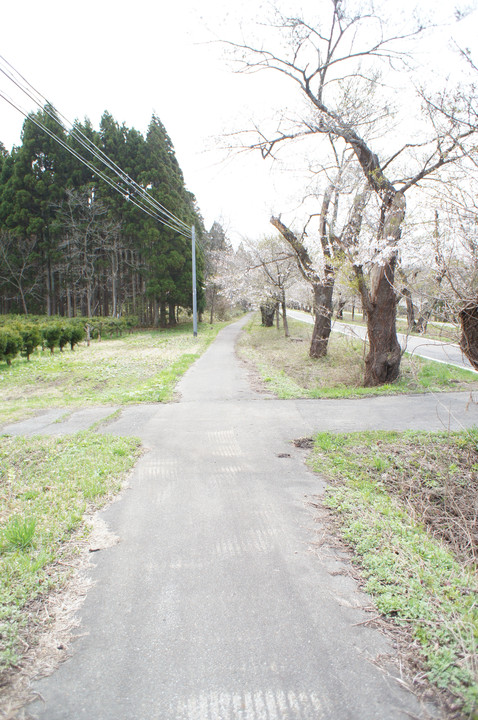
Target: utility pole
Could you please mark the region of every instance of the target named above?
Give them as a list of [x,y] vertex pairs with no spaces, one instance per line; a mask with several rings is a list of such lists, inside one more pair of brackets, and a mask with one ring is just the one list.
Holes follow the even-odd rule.
[[192,229],[192,288],[193,310],[193,336],[197,338],[197,298],[196,275],[196,238],[195,227],[193,224]]

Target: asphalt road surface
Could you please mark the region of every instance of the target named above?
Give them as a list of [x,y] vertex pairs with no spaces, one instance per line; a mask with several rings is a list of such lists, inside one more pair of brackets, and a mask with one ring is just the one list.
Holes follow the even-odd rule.
[[[34,683],[41,698],[27,709],[34,717],[46,720],[384,720],[425,716],[425,709],[394,675],[397,671],[374,660],[394,650],[382,634],[367,625],[369,598],[359,592],[348,572],[348,557],[321,543],[321,529],[310,501],[324,488],[321,479],[304,465],[304,452],[291,445],[293,439],[321,429],[460,427],[478,423],[478,407],[462,394],[408,398],[379,398],[345,401],[279,401],[252,391],[246,371],[234,355],[234,343],[244,320],[226,328],[180,382],[181,401],[173,404],[127,407],[105,431],[121,435],[138,435],[148,450],[134,469],[129,489],[100,515],[120,540],[118,544],[93,555],[90,573],[94,582],[81,609],[81,623],[68,659],[49,677]],[[35,420],[9,427],[9,433],[72,432],[95,421],[95,413],[74,413],[65,423],[55,422],[62,412],[53,410]]]
[[[430,359],[438,362],[458,366],[476,372],[469,361],[463,354],[459,346],[451,343],[424,338],[417,336],[407,335],[400,333],[396,333],[403,350],[410,354],[419,356],[426,359]],[[353,337],[357,337],[363,340],[367,338],[367,330],[365,326],[355,325],[334,321],[333,326],[333,331],[342,333]],[[293,318],[309,324],[314,324],[314,319],[310,314],[300,311],[288,310],[288,315]]]

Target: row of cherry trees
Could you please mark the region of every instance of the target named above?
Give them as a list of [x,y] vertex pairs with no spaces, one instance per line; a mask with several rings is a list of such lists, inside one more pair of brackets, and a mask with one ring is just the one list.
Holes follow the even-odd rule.
[[[99,129],[95,130],[89,121],[77,123],[69,133],[60,124],[53,108],[47,106],[25,120],[21,144],[8,152],[0,145],[0,312],[73,316],[111,315],[117,317],[125,314],[136,315],[144,322],[164,325],[176,322],[178,307],[191,308],[191,241],[142,212],[127,196],[119,194],[107,180],[115,176],[108,170],[104,179],[72,155],[67,148],[85,155],[79,140],[85,137],[154,198],[188,225],[195,224],[200,241],[203,234],[203,224],[194,197],[186,188],[171,140],[159,118],[153,114],[145,137],[137,130],[119,124],[107,111],[102,116]],[[203,278],[204,256],[198,252],[198,307],[204,307]]]
[[[396,332],[397,304],[401,298],[411,298],[410,284],[399,268],[404,255],[413,266],[413,242],[419,267],[432,257],[438,284],[453,286],[449,237],[458,230],[462,237],[460,262],[463,266],[476,239],[476,208],[470,207],[471,177],[476,176],[478,116],[474,83],[477,69],[468,50],[456,49],[456,74],[462,81],[451,83],[444,72],[442,82],[426,90],[419,85],[423,68],[414,71],[421,42],[427,39],[427,27],[399,14],[400,9],[387,3],[357,3],[352,0],[325,0],[317,5],[317,15],[289,15],[277,9],[268,27],[267,38],[229,41],[242,72],[273,71],[295,87],[303,102],[296,114],[286,107],[279,117],[236,135],[239,147],[259,151],[266,160],[287,163],[292,154],[294,166],[301,157],[312,178],[304,193],[303,222],[285,223],[279,215],[270,220],[287,244],[303,276],[314,291],[316,321],[310,354],[317,358],[326,353],[331,324],[333,290],[338,268],[347,263],[366,316],[369,346],[363,384],[370,386],[391,382],[399,376],[401,349]],[[473,362],[478,361],[478,327],[477,288],[469,282],[461,300],[462,347]]]

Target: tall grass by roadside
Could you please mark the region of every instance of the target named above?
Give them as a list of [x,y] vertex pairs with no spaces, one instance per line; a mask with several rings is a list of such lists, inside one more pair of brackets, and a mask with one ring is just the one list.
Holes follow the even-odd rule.
[[24,648],[35,641],[35,617],[29,614],[29,606],[53,589],[58,588],[64,580],[67,566],[60,561],[72,553],[71,538],[81,529],[86,532],[83,522],[84,512],[98,507],[119,490],[126,473],[133,465],[139,453],[139,441],[132,438],[123,438],[86,432],[67,437],[0,437],[0,670],[4,670],[18,662]]
[[364,369],[365,347],[363,342],[337,333],[331,334],[327,357],[315,360],[308,356],[312,327],[298,321],[289,320],[291,338],[285,338],[283,332],[261,326],[259,316],[255,315],[246,326],[238,344],[239,354],[254,367],[266,389],[281,399],[300,398],[337,398],[429,392],[438,392],[478,388],[477,374],[462,369],[405,355],[402,359],[400,378],[394,383],[372,388],[362,388]]
[[478,528],[476,498],[478,494],[478,430],[459,433],[401,433],[370,432],[333,435],[329,433],[318,434],[310,461],[312,467],[329,481],[324,498],[316,500],[326,511],[322,518],[354,552],[353,561],[360,570],[365,590],[372,595],[379,613],[393,621],[404,635],[409,660],[421,660],[419,670],[439,689],[446,692],[446,700],[453,717],[474,717],[478,710],[478,582],[476,571],[478,556]]
[[15,358],[10,366],[0,364],[0,423],[17,420],[37,410],[54,405],[61,407],[73,407],[93,405],[121,405],[131,403],[156,402],[167,402],[173,398],[175,385],[182,375],[213,340],[225,322],[212,325],[200,325],[198,338],[193,338],[192,324],[182,324],[171,330],[137,332],[120,338],[92,342],[90,346],[81,345],[72,350],[54,353],[37,351],[33,353],[29,362],[19,357]]

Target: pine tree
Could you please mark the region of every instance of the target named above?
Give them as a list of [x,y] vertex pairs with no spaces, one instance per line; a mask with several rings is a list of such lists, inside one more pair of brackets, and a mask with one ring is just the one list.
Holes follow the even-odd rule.
[[43,281],[43,308],[49,316],[57,311],[56,295],[56,263],[59,258],[57,243],[59,229],[56,220],[56,208],[64,197],[68,173],[68,164],[67,151],[37,125],[35,121],[42,123],[54,135],[66,142],[66,134],[56,120],[55,111],[48,105],[43,109],[29,116],[24,123],[22,135],[22,145],[12,153],[13,162],[6,169],[8,177],[3,187],[0,221],[4,227],[21,240],[35,240],[37,251],[42,259]]

